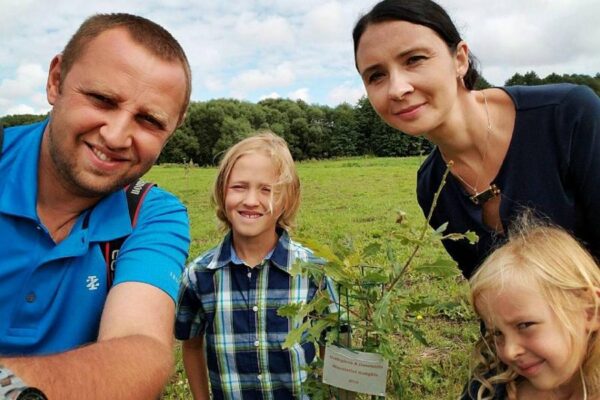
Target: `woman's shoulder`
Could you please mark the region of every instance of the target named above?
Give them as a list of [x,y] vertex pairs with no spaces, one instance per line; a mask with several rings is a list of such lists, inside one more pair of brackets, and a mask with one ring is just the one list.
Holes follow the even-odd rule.
[[557,84],[551,84],[532,86],[509,86],[500,88],[510,96],[518,110],[522,110],[562,104],[566,102],[574,102],[589,101],[590,98],[598,101],[598,98],[592,90],[586,86],[567,83],[561,83]]

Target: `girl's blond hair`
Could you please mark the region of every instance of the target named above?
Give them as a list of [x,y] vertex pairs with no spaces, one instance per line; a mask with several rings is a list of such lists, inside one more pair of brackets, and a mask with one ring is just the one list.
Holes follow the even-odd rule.
[[287,230],[293,228],[295,219],[300,203],[300,183],[293,158],[284,139],[269,131],[259,131],[255,135],[244,139],[231,147],[225,154],[220,162],[217,177],[214,185],[212,199],[220,225],[223,230],[231,229],[231,225],[227,217],[225,206],[225,199],[229,177],[235,164],[242,156],[250,154],[263,154],[271,159],[276,172],[277,182],[272,186],[270,207],[272,212],[275,205],[281,206],[283,211],[277,222],[277,226]]
[[[597,291],[600,286],[600,270],[593,258],[575,239],[561,228],[533,219],[530,213],[526,213],[516,221],[509,233],[508,242],[493,252],[483,263],[470,279],[471,293],[471,302],[480,317],[481,313],[477,308],[477,301],[484,292],[501,290],[504,285],[518,283],[539,289],[541,294],[566,330],[573,343],[581,343],[582,339],[588,341],[587,352],[584,356],[580,371],[589,396],[600,394],[600,345],[597,332],[591,332],[585,339],[578,336],[572,316],[582,311],[582,307],[592,311],[590,318],[599,318],[600,302]],[[508,399],[516,399],[517,372],[502,363],[496,354],[493,334],[487,333],[477,342],[472,358],[472,379],[480,382],[481,386],[477,395],[478,400],[492,399],[494,394],[493,384],[503,383],[507,385]]]

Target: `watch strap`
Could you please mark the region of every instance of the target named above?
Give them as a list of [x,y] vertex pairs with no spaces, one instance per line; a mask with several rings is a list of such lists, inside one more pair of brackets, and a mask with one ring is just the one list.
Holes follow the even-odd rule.
[[23,380],[16,375],[12,370],[0,364],[0,400],[36,399],[46,399],[46,397],[39,389],[28,387]]

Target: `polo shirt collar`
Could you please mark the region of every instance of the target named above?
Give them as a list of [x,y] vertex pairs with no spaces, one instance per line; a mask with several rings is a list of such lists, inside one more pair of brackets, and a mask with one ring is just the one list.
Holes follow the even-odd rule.
[[[12,157],[10,169],[14,172],[5,181],[0,196],[0,212],[30,219],[39,222],[36,206],[38,189],[38,168],[42,137],[46,129],[49,119],[47,119],[34,129],[40,129],[39,133],[22,135],[18,148],[13,149],[17,152]],[[131,224],[125,191],[120,190],[105,197],[89,210],[81,214],[80,219],[88,218],[88,230],[87,237],[90,242],[96,242],[108,241],[126,236],[132,232]]]
[[[277,232],[279,236],[277,243],[273,250],[266,256],[263,262],[267,260],[280,269],[289,274],[292,266],[289,263],[289,255],[290,241],[289,234],[283,229],[278,228]],[[213,262],[206,267],[209,269],[215,270],[226,266],[230,264],[243,264],[236,254],[232,244],[232,234],[230,230],[225,237],[217,251],[216,257],[213,258],[217,262]]]
[[[3,179],[4,184],[0,191],[0,212],[31,219],[39,223],[36,210],[38,167],[42,137],[48,123],[49,118],[30,129],[39,130],[38,132],[28,132],[24,130],[19,138],[19,142],[12,145],[11,153],[6,153],[6,149],[3,149],[4,154],[2,156],[5,162],[10,158],[10,168],[7,164],[4,169],[9,169],[6,173],[6,179]],[[6,137],[4,142],[6,146]]]

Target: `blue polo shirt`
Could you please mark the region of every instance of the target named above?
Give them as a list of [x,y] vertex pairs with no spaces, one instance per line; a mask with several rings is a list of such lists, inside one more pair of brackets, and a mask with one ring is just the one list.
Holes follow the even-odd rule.
[[[189,247],[189,227],[186,209],[174,196],[158,188],[153,188],[146,196],[140,209],[137,225],[132,231],[125,193],[120,190],[104,198],[92,208],[81,214],[67,237],[56,245],[36,213],[38,161],[42,136],[48,121],[40,123],[6,129],[0,164],[0,301],[0,355],[41,355],[65,351],[96,340],[101,315],[108,291],[106,264],[98,244],[128,235],[119,252],[113,285],[128,281],[143,282],[162,289],[174,299],[177,294],[179,280]],[[87,229],[83,223],[87,217]]]

